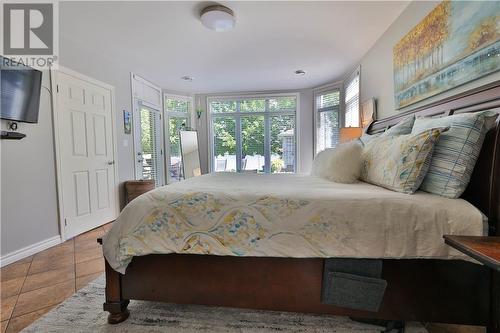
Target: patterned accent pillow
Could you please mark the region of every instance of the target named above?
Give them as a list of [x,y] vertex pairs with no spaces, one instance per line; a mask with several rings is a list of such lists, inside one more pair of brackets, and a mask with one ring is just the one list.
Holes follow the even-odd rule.
[[411,116],[404,119],[395,125],[386,130],[385,132],[380,135],[382,136],[405,135],[412,133],[412,129],[415,121],[415,117],[416,116],[412,115]]
[[459,114],[441,118],[417,118],[414,125],[412,133],[417,133],[430,128],[441,127],[450,127],[449,131],[443,134],[436,145],[434,154],[427,174],[420,188],[424,191],[450,198],[458,198],[465,190],[468,184],[483,143],[485,135],[494,124],[499,113],[492,111],[484,111],[475,113]]
[[442,132],[446,131],[446,128],[434,128],[418,134],[413,134],[394,136],[380,137],[369,142],[364,148],[362,158],[363,160],[362,165],[361,180],[396,191],[410,194],[415,192],[419,187],[424,178],[429,166],[434,146]]

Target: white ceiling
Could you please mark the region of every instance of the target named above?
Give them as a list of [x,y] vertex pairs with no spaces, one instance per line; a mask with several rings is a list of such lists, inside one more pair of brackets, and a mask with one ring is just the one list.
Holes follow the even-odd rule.
[[[204,27],[199,20],[199,12],[208,2],[60,2],[60,52],[62,61],[67,53],[73,56],[76,52],[65,52],[66,48],[94,50],[96,59],[110,63],[124,70],[137,73],[165,89],[194,93],[299,89],[317,86],[338,79],[357,64],[361,58],[404,9],[409,2],[380,1],[354,2],[238,2],[220,2],[231,8],[236,15],[236,28],[229,32],[214,32]],[[292,72],[300,68],[307,72],[305,76],[297,76]],[[189,75],[195,78],[192,82],[181,81],[181,76]]]

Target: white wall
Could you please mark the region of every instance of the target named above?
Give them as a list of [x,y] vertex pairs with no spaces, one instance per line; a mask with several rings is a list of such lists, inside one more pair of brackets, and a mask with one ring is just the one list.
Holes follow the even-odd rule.
[[500,72],[482,78],[448,91],[407,107],[400,110],[396,110],[394,100],[393,69],[393,46],[429,13],[440,1],[413,1],[379,39],[361,60],[361,102],[374,96],[377,100],[378,116],[379,119],[442,99],[500,79]]
[[[2,140],[0,144],[1,150],[1,253],[2,257],[12,252],[59,235],[54,151],[51,101],[50,92],[50,80],[49,73],[44,71],[42,75],[42,86],[38,124],[31,124],[19,123],[18,131],[28,136],[20,140]],[[2,120],[1,125],[3,130],[8,130],[6,121]]]
[[195,125],[198,131],[200,158],[200,162],[203,173],[207,173],[209,169],[210,158],[209,157],[209,143],[207,123],[207,98],[213,96],[233,96],[287,93],[299,93],[300,106],[298,123],[300,123],[298,148],[299,152],[298,161],[298,171],[302,173],[309,172],[312,164],[313,154],[313,89],[307,89],[298,91],[275,91],[253,92],[244,92],[225,94],[199,94],[194,96],[195,108],[200,99],[200,107],[204,110],[199,120],[195,121]]

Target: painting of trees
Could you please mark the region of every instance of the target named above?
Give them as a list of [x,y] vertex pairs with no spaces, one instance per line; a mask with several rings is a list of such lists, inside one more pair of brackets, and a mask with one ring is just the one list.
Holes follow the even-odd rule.
[[394,82],[394,92],[396,108],[404,107],[460,85],[477,79],[500,69],[500,59],[497,55],[500,51],[500,1],[456,1],[444,0],[439,4],[418,24],[407,33],[393,48]]
[[397,86],[402,89],[420,79],[427,73],[436,69],[443,63],[443,45],[448,36],[448,22],[450,14],[451,1],[443,1],[427,16],[404,37],[395,45],[393,53],[394,57],[394,69],[397,76],[395,81],[400,84]]

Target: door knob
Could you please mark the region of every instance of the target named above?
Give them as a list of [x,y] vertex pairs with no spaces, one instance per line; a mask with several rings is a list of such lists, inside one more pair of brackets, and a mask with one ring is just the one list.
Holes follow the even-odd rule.
[[112,165],[116,162],[114,161],[108,161],[107,163],[108,165]]

